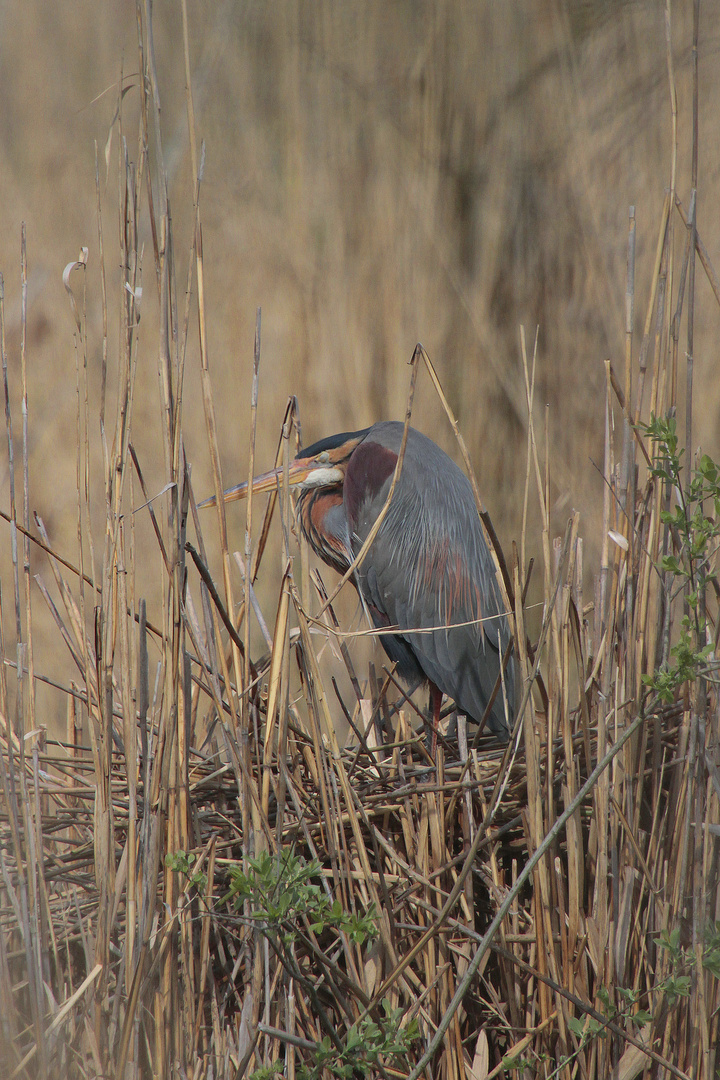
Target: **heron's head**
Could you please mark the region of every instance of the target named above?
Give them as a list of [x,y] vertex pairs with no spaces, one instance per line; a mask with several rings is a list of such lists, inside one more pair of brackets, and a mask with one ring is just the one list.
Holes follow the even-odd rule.
[[[302,450],[287,468],[287,482],[290,487],[298,489],[297,516],[303,532],[316,553],[342,574],[352,561],[350,538],[343,507],[343,484],[348,463],[352,454],[367,433],[366,429],[358,432],[336,434],[321,440]],[[253,493],[275,491],[283,485],[284,466],[254,478],[252,485]],[[248,495],[248,483],[243,483],[224,492],[223,499],[228,502],[244,498]],[[198,505],[202,507],[215,505],[217,499],[213,496]]]
[[[341,489],[350,457],[355,449],[365,436],[368,428],[360,431],[340,433],[321,440],[302,450],[288,466],[288,483],[290,487],[298,488],[304,493],[319,489]],[[281,466],[253,479],[252,490],[254,494],[277,490],[283,483],[284,466]],[[244,482],[223,492],[223,501],[229,502],[245,498],[248,493],[248,483]],[[217,500],[214,495],[198,504],[199,508],[214,506]]]

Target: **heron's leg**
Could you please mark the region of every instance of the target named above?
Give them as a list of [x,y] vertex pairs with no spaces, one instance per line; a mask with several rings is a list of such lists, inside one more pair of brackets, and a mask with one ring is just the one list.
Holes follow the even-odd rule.
[[430,701],[432,717],[432,731],[431,754],[433,761],[436,757],[439,722],[443,693],[434,683],[430,682]]

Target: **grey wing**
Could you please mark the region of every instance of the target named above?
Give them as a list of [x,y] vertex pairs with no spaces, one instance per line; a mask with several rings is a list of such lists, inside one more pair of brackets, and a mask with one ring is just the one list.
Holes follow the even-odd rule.
[[[426,676],[455,701],[459,709],[479,722],[493,691],[510,633],[496,579],[496,571],[466,478],[457,472],[463,481],[444,483],[441,489],[426,491],[418,479],[411,490],[404,488],[394,503],[367,558],[372,567],[372,601],[400,630]],[[515,666],[512,658],[505,673],[506,694],[498,693],[487,726],[500,737],[508,732],[504,701],[507,696],[511,721],[515,695]]]

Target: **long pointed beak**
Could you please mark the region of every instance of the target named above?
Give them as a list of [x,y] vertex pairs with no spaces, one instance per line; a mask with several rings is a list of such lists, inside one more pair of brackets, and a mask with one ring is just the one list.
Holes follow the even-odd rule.
[[[291,487],[300,485],[313,486],[321,486],[342,482],[343,471],[333,465],[319,464],[315,458],[297,458],[288,465],[288,481]],[[283,482],[283,467],[281,466],[253,479],[252,486],[253,494],[277,490]],[[226,503],[247,498],[249,483],[245,482],[226,490],[223,494],[223,501]],[[199,509],[217,505],[214,495],[197,504]]]

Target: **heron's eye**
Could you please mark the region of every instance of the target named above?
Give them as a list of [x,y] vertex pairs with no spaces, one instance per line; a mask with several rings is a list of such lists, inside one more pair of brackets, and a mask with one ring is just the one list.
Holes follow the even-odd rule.
[[329,455],[327,451],[322,451],[318,456],[317,461],[320,463],[327,463],[329,460]]

